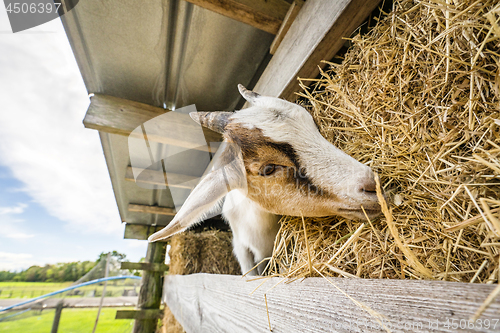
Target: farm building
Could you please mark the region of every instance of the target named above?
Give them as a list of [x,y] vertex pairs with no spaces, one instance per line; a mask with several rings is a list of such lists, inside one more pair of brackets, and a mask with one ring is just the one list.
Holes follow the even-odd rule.
[[117,312],[117,318],[136,318],[134,332],[266,332],[317,332],[500,331],[499,267],[500,211],[500,77],[500,5],[498,1],[396,0],[387,2],[360,0],[257,0],[156,0],[147,2],[115,2],[81,1],[61,18],[92,101],[83,124],[99,133],[121,218],[125,225],[125,238],[144,240],[170,223],[207,169],[222,140],[221,134],[197,126],[185,113],[189,111],[233,111],[247,107],[237,88],[238,83],[262,95],[276,97],[302,104],[312,115],[322,136],[381,176],[376,190],[383,214],[380,218],[353,221],[337,217],[282,216],[272,255],[261,277],[242,277],[231,247],[231,233],[219,216],[213,216],[196,229],[171,238],[170,269],[165,264],[166,242],[149,243],[145,263],[125,263],[126,267],[145,270],[137,310]]

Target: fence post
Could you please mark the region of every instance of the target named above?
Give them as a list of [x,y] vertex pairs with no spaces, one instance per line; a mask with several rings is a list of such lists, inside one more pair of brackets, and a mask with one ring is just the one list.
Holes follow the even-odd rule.
[[[138,298],[137,308],[141,310],[158,310],[160,307],[163,288],[163,277],[165,273],[164,271],[152,271],[144,270],[142,278],[142,282]],[[166,242],[157,242],[155,243],[149,243],[148,246],[146,258],[146,262],[149,263],[163,264],[165,262]],[[158,317],[143,319],[136,319],[134,326],[133,333],[155,333],[158,322]]]
[[62,300],[57,303],[54,317],[51,333],[57,333],[61,315],[63,307],[63,300]]

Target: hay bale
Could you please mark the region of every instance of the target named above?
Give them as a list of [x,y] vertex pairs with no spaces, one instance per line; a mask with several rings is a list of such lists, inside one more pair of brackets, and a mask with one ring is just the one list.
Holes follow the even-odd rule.
[[[201,232],[187,231],[173,236],[170,242],[170,249],[169,253],[170,261],[169,274],[187,275],[197,273],[226,274],[231,274],[236,275],[241,274],[240,267],[232,251],[232,233],[218,230],[210,230]],[[162,333],[184,333],[182,326],[176,320],[168,307],[165,307],[163,320]]]
[[320,275],[371,278],[419,279],[424,278],[464,282],[492,283],[498,281],[499,272],[500,220],[500,86],[500,56],[498,52],[500,44],[500,6],[497,1],[449,0],[445,1],[423,0],[395,0],[392,12],[383,17],[366,35],[357,35],[351,41],[352,45],[340,64],[331,63],[317,84],[301,93],[321,132],[328,140],[358,160],[371,166],[380,176],[391,211],[376,221],[355,222],[335,217],[316,218],[283,217],[267,274],[295,278]]
[[176,235],[171,238],[169,255],[170,259],[169,274],[184,275],[191,274],[199,272],[201,267],[199,238],[192,232],[185,232]]
[[164,311],[164,313],[162,321],[162,325],[158,333],[185,333],[185,331],[180,323],[176,320],[174,316],[168,307],[165,306]]
[[232,233],[218,230],[210,230],[201,232],[190,231],[178,234],[172,237],[170,244],[171,247],[169,252],[170,260],[170,265],[169,274],[175,274],[184,275],[198,273],[225,274],[232,274],[237,275],[241,273],[239,265],[232,251]]

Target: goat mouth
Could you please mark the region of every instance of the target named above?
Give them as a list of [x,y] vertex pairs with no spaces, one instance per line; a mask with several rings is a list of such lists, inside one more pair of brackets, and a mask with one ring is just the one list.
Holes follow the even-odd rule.
[[361,215],[364,216],[364,212],[367,212],[365,213],[369,216],[376,216],[380,214],[381,213],[381,209],[380,208],[364,209],[363,213],[363,209],[359,208],[360,209],[339,209],[339,211],[340,213]]

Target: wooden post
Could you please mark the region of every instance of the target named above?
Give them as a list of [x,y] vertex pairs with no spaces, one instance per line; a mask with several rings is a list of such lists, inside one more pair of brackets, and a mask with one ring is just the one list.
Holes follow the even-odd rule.
[[57,333],[61,315],[64,303],[63,300],[60,300],[56,306],[55,312],[51,333]]
[[[145,270],[143,274],[141,288],[139,294],[137,308],[140,310],[158,310],[160,307],[162,295],[164,271],[149,271]],[[154,263],[161,264],[165,262],[166,242],[157,242],[155,243],[149,243],[147,251],[146,260],[147,263]],[[133,331],[133,333],[154,333],[156,330],[158,321],[158,317],[149,318],[147,319],[136,319]]]

